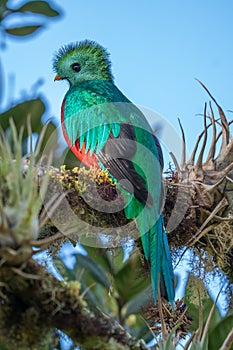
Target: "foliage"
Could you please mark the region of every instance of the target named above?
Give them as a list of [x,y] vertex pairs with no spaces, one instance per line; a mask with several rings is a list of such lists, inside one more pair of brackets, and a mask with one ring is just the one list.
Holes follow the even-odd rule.
[[[11,7],[9,4],[10,2],[6,0],[2,0],[0,4],[0,36],[2,45],[2,49],[4,48],[3,44],[8,37],[26,38],[39,29],[45,28],[46,22],[43,18],[52,19],[60,16],[60,9],[59,11],[47,1],[29,1],[17,7]],[[22,126],[26,126],[30,118],[30,123],[31,133],[35,135],[40,135],[43,128],[43,124],[41,120],[46,110],[46,104],[43,96],[38,96],[38,97],[15,104],[12,100],[10,104],[14,106],[0,113],[1,127],[4,132],[9,132],[9,121],[11,117],[18,133]],[[54,148],[57,148],[57,137],[56,126],[52,120],[47,123],[46,133],[41,150],[43,150],[46,142],[53,133],[53,142]],[[24,128],[22,136],[22,144],[23,154],[28,153],[28,136],[26,128]],[[39,24],[27,26],[25,23],[29,15],[34,15],[35,23],[40,22]],[[22,25],[16,27],[11,25],[18,16],[20,16]],[[1,89],[3,85],[3,74],[0,78],[0,101],[3,96],[3,89]],[[10,140],[10,135],[7,136]]]
[[[22,160],[22,143],[23,127],[20,131],[18,140],[16,127],[10,119],[12,139],[12,141],[14,152],[12,152],[9,143],[2,130],[1,129],[0,142],[1,158],[0,167],[0,176],[1,180],[0,189],[0,208],[1,212],[0,223],[0,246],[6,244],[10,246],[20,245],[32,237],[36,239],[38,237],[39,229],[39,223],[38,219],[42,204],[43,185],[41,183],[41,195],[38,195],[38,183],[34,179],[34,171],[33,167],[35,163],[37,152],[31,155],[26,174],[22,170],[23,162],[27,163],[27,160]],[[38,151],[41,144],[41,137],[38,142]],[[43,133],[41,133],[42,138]]]
[[111,315],[113,318],[117,318],[120,323],[126,327],[136,337],[143,337],[148,340],[150,339],[150,332],[145,322],[143,322],[141,315],[141,309],[143,305],[151,300],[152,294],[149,279],[142,267],[140,257],[136,249],[130,258],[124,261],[124,253],[122,248],[117,248],[113,251],[105,251],[104,249],[85,246],[85,249],[88,255],[81,253],[75,254],[75,264],[71,270],[65,266],[62,259],[57,257],[54,262],[60,273],[66,280],[74,280],[78,279],[81,283],[81,291],[92,308],[98,308],[105,314]]
[[[222,317],[216,306],[217,300],[220,294],[221,289],[216,300],[212,302],[212,299],[202,280],[190,274],[186,287],[185,296],[185,302],[188,307],[188,312],[192,320],[192,323],[190,328],[193,332],[193,343],[191,349],[195,349],[196,347],[202,350],[209,349],[217,350],[220,349],[228,335],[233,328],[233,319],[232,315],[224,317]],[[227,349],[233,349],[233,346]]]
[[[119,248],[113,252],[95,248],[85,247],[88,256],[82,253],[75,253],[75,262],[72,269],[66,267],[62,259],[57,257],[54,262],[59,272],[67,281],[78,280],[81,284],[81,292],[90,307],[100,309],[103,313],[119,320],[123,326],[127,328],[135,337],[142,338],[147,342],[153,338],[153,332],[155,339],[155,349],[171,350],[175,348],[185,336],[185,340],[181,341],[185,349],[194,350],[218,350],[230,335],[233,327],[233,319],[232,315],[222,317],[216,305],[217,299],[214,303],[202,280],[194,275],[190,275],[186,285],[183,307],[186,306],[187,310],[183,309],[183,317],[176,318],[178,303],[175,307],[173,317],[178,323],[167,333],[163,339],[160,339],[160,321],[154,316],[150,316],[147,309],[147,313],[142,306],[149,303],[151,293],[148,278],[143,271],[138,254],[133,253],[129,260],[124,262],[124,257],[123,250]],[[187,321],[184,317],[186,313],[190,321],[185,333],[181,333],[180,324]],[[135,279],[135,263],[140,265],[136,268],[136,273],[140,276]],[[221,349],[232,349],[232,345]],[[146,313],[149,316],[147,320],[145,318]],[[124,299],[125,294],[129,297]],[[164,328],[168,327],[167,323]]]
[[[1,22],[0,31],[0,35],[3,39],[12,37],[16,37],[18,38],[27,36],[32,34],[45,27],[46,23],[40,16],[48,17],[49,19],[54,18],[60,16],[60,10],[58,11],[54,6],[53,8],[49,2],[40,0],[36,1],[30,1],[26,2],[18,7],[13,7],[9,5],[10,1],[6,0],[1,0],[0,7],[0,24]],[[30,14],[34,14],[36,23],[33,25],[25,25],[25,21],[27,24],[27,19]],[[20,20],[21,25],[16,25],[12,24],[17,17],[17,15],[20,15],[21,22]],[[4,42],[3,40],[2,46]]]

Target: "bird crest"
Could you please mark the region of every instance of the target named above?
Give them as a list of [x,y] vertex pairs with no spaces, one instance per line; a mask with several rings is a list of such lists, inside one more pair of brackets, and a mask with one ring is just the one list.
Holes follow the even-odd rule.
[[98,66],[98,72],[102,72],[103,78],[104,79],[114,80],[111,71],[111,63],[109,58],[109,54],[106,49],[94,41],[90,40],[84,40],[78,42],[70,43],[61,47],[55,54],[53,61],[53,68],[55,72],[59,73],[63,73],[68,67],[73,62],[77,62],[83,67],[87,67],[89,72],[93,71],[93,76],[96,71]]

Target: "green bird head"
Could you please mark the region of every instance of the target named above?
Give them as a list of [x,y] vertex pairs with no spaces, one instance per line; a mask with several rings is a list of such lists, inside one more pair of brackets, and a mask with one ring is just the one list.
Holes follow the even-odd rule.
[[55,55],[53,62],[53,68],[57,74],[55,80],[65,79],[69,81],[70,85],[73,86],[88,80],[108,80],[113,81],[113,77],[111,71],[111,63],[109,59],[109,55],[105,49],[94,41],[85,40],[80,42],[69,44],[65,46],[61,47]]

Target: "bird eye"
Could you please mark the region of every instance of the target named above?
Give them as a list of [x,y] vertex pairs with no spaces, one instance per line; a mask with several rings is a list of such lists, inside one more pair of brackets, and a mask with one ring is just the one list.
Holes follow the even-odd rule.
[[71,66],[74,72],[78,73],[81,69],[81,67],[79,63],[73,63]]

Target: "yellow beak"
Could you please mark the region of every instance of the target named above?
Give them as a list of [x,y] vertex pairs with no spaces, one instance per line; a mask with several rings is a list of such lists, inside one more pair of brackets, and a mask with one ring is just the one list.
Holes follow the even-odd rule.
[[54,79],[54,81],[57,81],[63,79],[57,74]]

